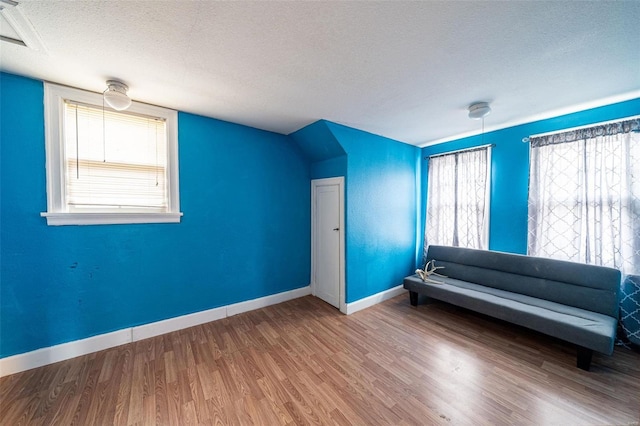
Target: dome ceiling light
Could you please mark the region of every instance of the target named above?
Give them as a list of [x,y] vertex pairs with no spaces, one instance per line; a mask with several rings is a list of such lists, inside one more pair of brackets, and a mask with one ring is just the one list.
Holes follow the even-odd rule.
[[131,104],[131,100],[127,94],[128,89],[127,85],[117,80],[109,80],[106,82],[108,87],[103,93],[103,97],[107,104],[114,109],[118,111],[126,110]]

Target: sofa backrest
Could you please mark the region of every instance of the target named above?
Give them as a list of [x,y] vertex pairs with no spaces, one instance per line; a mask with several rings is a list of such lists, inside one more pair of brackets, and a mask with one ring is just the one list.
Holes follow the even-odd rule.
[[612,316],[617,318],[620,293],[621,272],[611,268],[529,256],[492,251],[433,245],[428,247],[427,260],[435,260],[436,266],[445,266],[437,272],[448,277],[543,299]]

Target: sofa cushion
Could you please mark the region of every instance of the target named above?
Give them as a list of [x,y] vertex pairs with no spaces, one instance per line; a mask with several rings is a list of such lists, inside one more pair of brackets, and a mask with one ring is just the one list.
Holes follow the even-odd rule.
[[618,314],[618,302],[620,295],[620,271],[615,269],[564,261],[491,251],[442,246],[429,246],[427,256],[428,260],[435,260],[437,266],[445,266],[439,272],[449,277],[498,289],[504,290],[604,314],[616,318]]
[[416,292],[535,330],[587,348],[608,354],[612,354],[616,327],[616,319],[607,315],[525,295],[449,278],[438,278],[444,284],[432,284],[423,282],[419,276],[415,275],[404,279],[404,288]]

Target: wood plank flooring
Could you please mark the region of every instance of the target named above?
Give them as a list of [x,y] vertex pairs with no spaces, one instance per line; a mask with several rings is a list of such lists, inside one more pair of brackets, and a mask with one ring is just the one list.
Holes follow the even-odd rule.
[[323,302],[310,296],[233,317],[27,371],[0,379],[0,424],[5,425],[283,425],[314,424],[363,425],[494,425],[498,424],[539,425],[624,425],[640,423],[640,354],[618,346],[611,357],[595,354],[590,373],[575,368],[575,348],[564,342],[440,302],[411,308],[407,294],[347,317]]

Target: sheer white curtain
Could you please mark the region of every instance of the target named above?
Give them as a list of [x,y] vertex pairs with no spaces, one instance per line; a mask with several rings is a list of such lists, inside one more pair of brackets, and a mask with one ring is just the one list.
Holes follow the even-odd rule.
[[427,209],[424,246],[425,250],[429,244],[447,245],[471,248],[488,248],[489,194],[490,147],[481,148],[431,157],[428,163]]
[[531,150],[529,200],[529,226],[528,251],[530,255],[540,256],[619,268],[626,274],[639,274],[640,268],[640,119],[635,119],[546,136],[531,138]]

